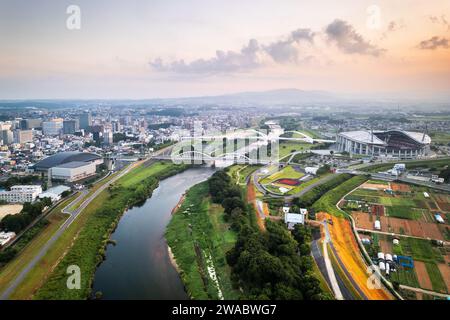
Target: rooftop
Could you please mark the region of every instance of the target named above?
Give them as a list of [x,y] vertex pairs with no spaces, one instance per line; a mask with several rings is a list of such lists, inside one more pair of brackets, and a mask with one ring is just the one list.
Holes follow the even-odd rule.
[[88,162],[78,161],[71,161],[73,162],[64,163],[60,165],[55,166],[55,167],[62,168],[76,168],[88,165],[89,164]]

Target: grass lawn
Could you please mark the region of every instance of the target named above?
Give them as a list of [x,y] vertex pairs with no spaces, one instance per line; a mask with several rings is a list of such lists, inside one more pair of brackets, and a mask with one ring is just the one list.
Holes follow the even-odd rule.
[[261,180],[260,183],[265,185],[273,182],[279,179],[286,178],[294,179],[298,179],[304,176],[305,175],[301,172],[297,171],[291,166],[287,166],[280,171],[276,172],[269,176]]
[[437,265],[434,263],[427,262],[426,264],[425,262],[427,272],[431,281],[432,285],[434,291],[441,292],[447,292],[447,288],[444,280]]
[[142,165],[134,170],[133,169],[133,174],[128,174],[121,178],[116,183],[126,188],[135,185],[141,181],[158,173],[162,171],[166,168],[170,166],[170,164],[163,162],[156,162],[146,167]]
[[310,150],[313,145],[314,144],[310,144],[301,142],[285,140],[284,141],[282,140],[279,144],[279,159],[282,159],[293,152]]
[[208,185],[206,181],[196,185],[189,190],[183,203],[173,216],[167,228],[166,238],[181,271],[181,277],[190,296],[195,299],[218,299],[218,291],[208,274],[205,261],[207,256],[211,256],[218,279],[219,285],[225,299],[239,299],[240,293],[232,287],[230,277],[231,271],[226,261],[225,254],[233,247],[236,240],[236,235],[224,218],[223,208],[216,204],[211,203],[209,196]]
[[288,192],[286,193],[289,195],[295,194],[301,191],[307,187],[330,175],[331,175],[331,173],[327,173],[322,175],[321,175],[301,184],[295,187]]

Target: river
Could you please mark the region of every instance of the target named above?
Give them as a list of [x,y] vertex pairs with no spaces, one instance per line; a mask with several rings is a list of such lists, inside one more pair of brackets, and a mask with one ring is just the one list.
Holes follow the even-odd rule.
[[153,195],[141,206],[130,209],[123,215],[115,231],[110,238],[117,241],[117,245],[107,245],[106,259],[98,268],[95,274],[93,292],[101,291],[104,299],[188,299],[181,280],[177,272],[170,262],[167,246],[164,236],[167,224],[170,222],[172,209],[176,206],[181,197],[189,188],[198,183],[205,180],[215,172],[212,168],[202,167],[187,170],[174,176],[161,181],[158,188],[154,190]]

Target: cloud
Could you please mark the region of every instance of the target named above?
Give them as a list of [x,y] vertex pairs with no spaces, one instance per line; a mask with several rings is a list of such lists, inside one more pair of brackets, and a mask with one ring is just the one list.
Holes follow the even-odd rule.
[[[160,72],[167,72],[189,74],[214,74],[240,72],[246,72],[272,64],[299,64],[308,62],[314,60],[314,56],[306,49],[310,47],[314,49],[316,36],[323,35],[323,32],[315,32],[310,29],[303,28],[292,31],[279,40],[266,44],[260,44],[256,39],[252,39],[238,51],[227,51],[217,50],[215,56],[205,59],[197,59],[190,62],[186,62],[182,59],[169,62],[165,62],[160,57],[149,62],[150,67],[154,70]],[[345,22],[340,20],[336,20],[327,27],[327,34],[329,39],[336,41],[337,45],[343,52],[348,54],[359,53],[365,55],[379,56],[384,50],[376,47],[367,42],[356,32],[352,26]]]
[[443,15],[439,17],[437,16],[429,16],[430,21],[435,24],[443,25],[449,32],[450,30],[450,24],[445,15]]
[[263,49],[275,62],[279,63],[298,62],[300,51],[298,45],[300,42],[304,41],[311,44],[314,42],[315,33],[308,29],[297,29],[290,34],[287,40],[282,40],[272,43],[268,46],[264,46]]
[[216,51],[216,56],[209,59],[197,59],[187,64],[183,59],[166,64],[159,58],[149,63],[152,68],[157,71],[171,71],[177,73],[219,73],[240,71],[244,71],[254,69],[261,65],[261,47],[256,39],[252,39],[239,52],[229,51],[225,52],[220,50]]
[[385,39],[391,33],[393,33],[405,28],[405,26],[403,22],[391,21],[388,25],[385,31],[382,33],[381,38],[381,39]]
[[440,38],[437,36],[435,36],[427,40],[421,41],[418,47],[423,50],[435,50],[440,48],[449,49],[450,47],[450,40],[446,38]]
[[345,21],[337,19],[327,26],[325,32],[329,40],[335,43],[340,50],[346,53],[350,54],[354,54],[369,55],[377,57],[381,55],[385,52],[385,49],[379,48],[364,39],[350,24]]

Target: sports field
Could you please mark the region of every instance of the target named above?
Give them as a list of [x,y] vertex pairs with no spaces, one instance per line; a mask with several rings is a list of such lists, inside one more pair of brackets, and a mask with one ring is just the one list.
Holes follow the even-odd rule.
[[260,182],[262,184],[266,185],[274,182],[281,179],[299,179],[305,175],[300,171],[295,170],[292,166],[286,166],[281,170],[274,173],[267,177],[263,178]]

